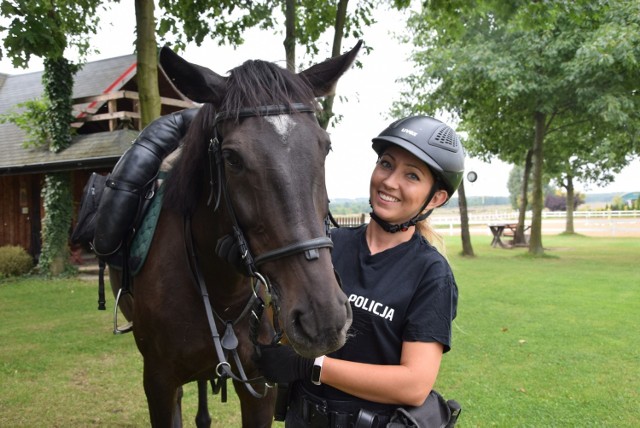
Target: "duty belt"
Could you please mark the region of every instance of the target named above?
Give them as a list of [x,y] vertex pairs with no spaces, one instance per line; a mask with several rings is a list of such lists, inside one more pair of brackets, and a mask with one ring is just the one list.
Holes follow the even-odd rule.
[[297,412],[302,419],[312,428],[382,428],[386,426],[390,419],[389,415],[385,413],[379,413],[373,410],[353,408],[352,412],[332,401],[320,399],[298,389],[293,395],[290,411]]

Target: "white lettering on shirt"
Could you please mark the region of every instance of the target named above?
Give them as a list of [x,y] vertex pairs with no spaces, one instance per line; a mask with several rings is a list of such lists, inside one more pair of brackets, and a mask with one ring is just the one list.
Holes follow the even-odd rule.
[[353,294],[349,295],[349,302],[354,306],[374,314],[390,321],[393,321],[394,309],[381,303],[371,299]]

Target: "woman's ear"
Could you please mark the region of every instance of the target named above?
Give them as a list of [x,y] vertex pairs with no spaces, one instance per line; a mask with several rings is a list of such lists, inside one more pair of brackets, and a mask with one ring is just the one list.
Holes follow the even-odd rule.
[[444,190],[440,190],[436,191],[430,202],[427,206],[428,209],[433,209],[441,206],[447,201],[448,197],[448,193]]

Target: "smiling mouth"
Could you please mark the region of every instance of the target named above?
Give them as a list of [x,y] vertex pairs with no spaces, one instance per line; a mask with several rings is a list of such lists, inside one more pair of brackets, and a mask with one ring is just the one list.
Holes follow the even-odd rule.
[[378,194],[379,198],[386,202],[397,202],[401,201],[399,199],[381,192],[378,192]]

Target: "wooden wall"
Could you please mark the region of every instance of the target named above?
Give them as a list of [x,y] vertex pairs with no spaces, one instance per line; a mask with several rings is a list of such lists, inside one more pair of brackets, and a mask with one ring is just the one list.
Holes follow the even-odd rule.
[[0,246],[9,245],[17,245],[24,248],[33,256],[40,253],[40,221],[42,217],[42,205],[40,199],[40,191],[43,177],[40,173],[17,176],[0,176]]
[[[37,260],[41,250],[41,219],[45,216],[41,198],[41,191],[44,180],[44,174],[28,174],[26,175],[18,175],[0,176],[0,246],[11,245],[17,245],[26,249]],[[83,188],[92,171],[80,170],[72,172],[73,209],[74,223],[78,211]]]

